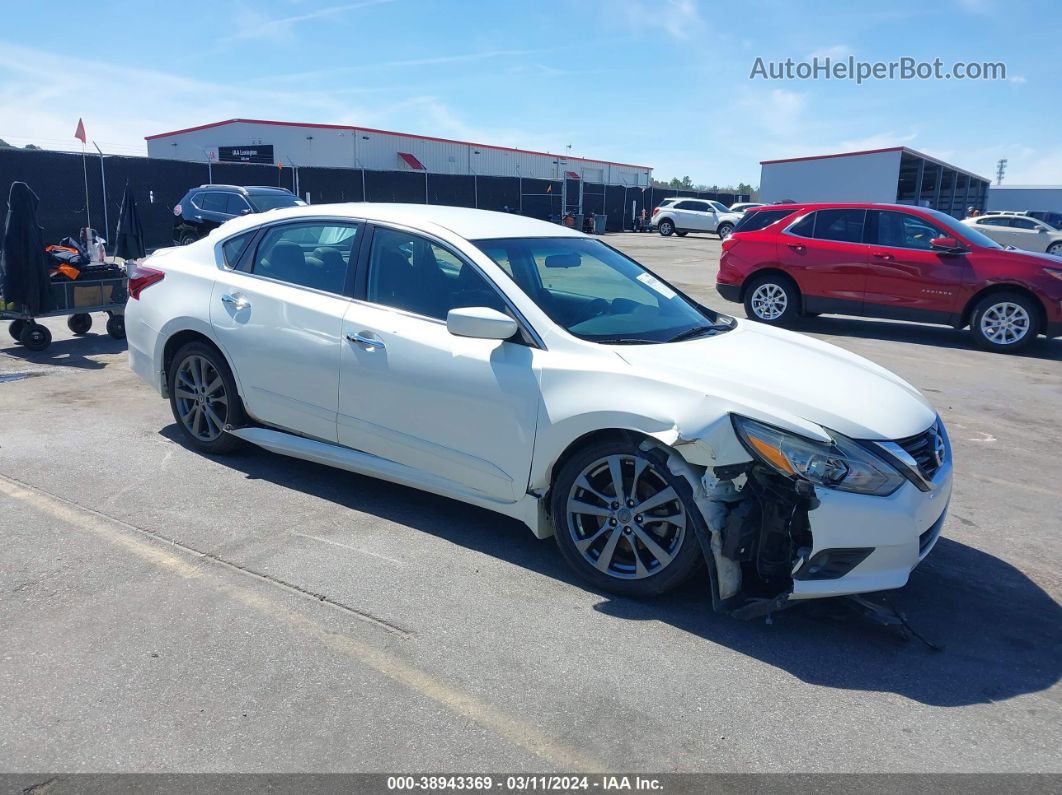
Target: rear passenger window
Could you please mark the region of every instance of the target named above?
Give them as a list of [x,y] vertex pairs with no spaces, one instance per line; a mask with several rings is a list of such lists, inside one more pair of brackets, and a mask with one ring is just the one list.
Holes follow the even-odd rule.
[[198,195],[193,202],[203,211],[226,213],[227,198],[226,194],[215,192],[206,192]]
[[257,275],[296,285],[344,295],[348,265],[352,260],[357,239],[357,225],[318,223],[283,224],[270,229],[264,236],[255,253],[252,272]]
[[254,235],[254,230],[231,238],[222,244],[222,254],[225,266],[231,269],[236,267],[241,256],[246,246]]
[[788,230],[790,234],[797,235],[803,237],[813,238],[816,213],[810,213],[795,224]]
[[815,226],[813,236],[816,239],[855,243],[861,243],[863,239],[863,229],[866,213],[864,209],[835,209],[821,210],[816,213]]
[[767,210],[751,212],[746,212],[735,228],[734,232],[742,232],[757,231],[763,229],[784,218],[792,214],[793,210]]

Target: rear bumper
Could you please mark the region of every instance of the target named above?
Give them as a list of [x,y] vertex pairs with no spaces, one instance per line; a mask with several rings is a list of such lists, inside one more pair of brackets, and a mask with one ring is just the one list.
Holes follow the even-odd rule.
[[731,302],[740,303],[741,299],[740,294],[741,290],[740,285],[730,285],[718,283],[716,285],[716,289],[720,296],[726,300]]

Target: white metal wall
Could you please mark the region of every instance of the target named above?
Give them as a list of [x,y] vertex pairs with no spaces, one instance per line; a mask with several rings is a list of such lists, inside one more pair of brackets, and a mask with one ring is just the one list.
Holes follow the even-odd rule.
[[986,209],[993,210],[1034,211],[1045,211],[1062,212],[1062,186],[990,186],[988,190]]
[[800,202],[877,202],[895,203],[896,199],[901,151],[884,152],[761,164],[760,187],[758,193],[760,201],[767,203],[789,200]]
[[285,165],[360,168],[372,170],[412,170],[399,156],[398,151],[413,154],[431,173],[506,176],[559,180],[567,170],[577,173],[586,181],[631,186],[648,186],[652,171],[607,162],[569,158],[565,164],[563,156],[542,154],[426,139],[405,135],[344,128],[325,128],[238,122],[147,140],[148,154],[152,157],[203,162],[219,146],[244,146],[256,144],[272,144],[276,159]]

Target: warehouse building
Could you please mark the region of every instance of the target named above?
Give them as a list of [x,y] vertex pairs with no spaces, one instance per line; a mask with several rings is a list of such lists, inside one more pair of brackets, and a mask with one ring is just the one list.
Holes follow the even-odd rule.
[[406,171],[436,174],[496,176],[557,180],[565,179],[633,187],[651,186],[652,167],[469,142],[344,125],[306,124],[248,119],[232,119],[146,137],[149,157],[200,162],[238,162],[280,165],[286,168],[321,167],[364,169],[372,171]]
[[996,185],[989,188],[986,209],[990,210],[1062,213],[1062,185]]
[[957,218],[964,217],[968,207],[985,208],[989,183],[988,179],[900,145],[890,148],[778,160],[761,161],[759,200],[768,203],[787,201],[810,202],[873,202],[911,204],[940,210]]

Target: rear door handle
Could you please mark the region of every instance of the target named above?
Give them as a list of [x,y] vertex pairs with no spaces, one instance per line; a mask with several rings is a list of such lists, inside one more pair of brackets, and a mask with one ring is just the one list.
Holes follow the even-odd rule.
[[873,252],[872,256],[879,259],[890,261],[894,259],[893,255],[887,253],[877,252]]
[[229,294],[225,294],[221,296],[221,301],[225,304],[233,307],[237,311],[250,308],[251,303],[241,296]]
[[806,245],[795,243],[786,243],[790,248],[799,253],[803,253],[806,249]]
[[387,346],[379,339],[368,335],[368,332],[362,334],[358,333],[348,332],[345,336],[348,341],[360,345],[370,352],[377,349],[384,350]]

